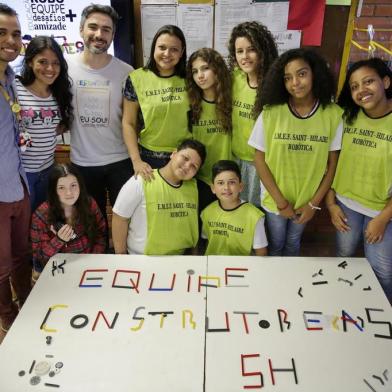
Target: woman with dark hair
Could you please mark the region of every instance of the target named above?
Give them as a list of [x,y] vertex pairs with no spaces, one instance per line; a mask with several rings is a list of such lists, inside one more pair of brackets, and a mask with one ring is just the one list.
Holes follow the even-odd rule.
[[171,153],[175,150],[180,141],[190,137],[187,120],[187,114],[189,107],[185,86],[186,46],[185,38],[182,32],[178,27],[171,25],[165,25],[158,30],[152,42],[150,56],[147,65],[131,73],[128,77],[124,91],[123,108],[123,135],[136,175],[141,175],[145,180],[153,177],[152,172],[154,168],[161,168],[169,161]]
[[263,85],[261,114],[256,122],[248,144],[256,148],[255,161],[256,168],[262,183],[262,205],[266,211],[266,218],[269,235],[269,255],[299,256],[301,237],[306,223],[313,218],[314,214],[331,185],[335,171],[341,140],[343,127],[340,108],[332,102],[334,87],[334,80],[325,60],[315,52],[308,49],[293,49],[282,54],[269,69]]
[[211,172],[213,164],[222,159],[226,160],[231,159],[231,113],[232,109],[231,92],[231,77],[227,66],[221,55],[213,49],[204,48],[198,50],[191,55],[187,64],[186,84],[191,108],[190,125],[192,132],[193,138],[203,143],[206,147],[207,157],[205,162],[198,172],[197,177],[199,196],[199,211],[203,210],[206,206],[216,199],[210,188],[212,183]]
[[22,152],[22,163],[26,171],[29,188],[32,211],[46,199],[47,180],[50,169],[54,162],[54,153],[56,145],[56,136],[69,128],[73,115],[73,109],[71,103],[72,95],[70,91],[71,84],[68,75],[68,67],[60,47],[53,38],[45,36],[37,36],[32,39],[26,48],[22,71],[20,76],[16,81],[18,100],[21,107],[21,132],[19,142]]
[[253,163],[255,152],[254,148],[248,145],[248,140],[254,125],[257,109],[260,105],[261,90],[264,78],[271,64],[278,56],[277,46],[271,33],[265,26],[257,22],[244,22],[233,28],[229,43],[229,64],[232,71],[232,97],[233,101],[232,124],[232,150],[240,167],[244,188],[241,194],[241,199],[248,201],[255,205],[260,207],[260,190],[259,179]]
[[50,172],[48,184],[48,200],[39,206],[33,214],[31,228],[31,237],[34,260],[39,262],[43,267],[52,256],[58,253],[104,253],[106,246],[106,224],[101,212],[94,199],[88,196],[82,177],[73,164],[60,164],[54,166]]
[[343,119],[345,123],[342,147],[333,184],[327,196],[327,204],[332,222],[337,230],[337,257],[353,257],[358,246],[363,239],[365,255],[379,280],[390,302],[392,303],[392,165],[392,71],[381,58],[373,58],[354,63],[348,71],[337,103],[344,109]]

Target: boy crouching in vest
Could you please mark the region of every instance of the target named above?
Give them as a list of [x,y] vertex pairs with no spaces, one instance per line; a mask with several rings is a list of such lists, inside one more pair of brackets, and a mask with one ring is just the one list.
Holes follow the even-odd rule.
[[198,195],[196,182],[193,178],[204,162],[206,153],[204,145],[197,141],[186,138],[171,155],[169,163],[161,169],[153,170],[153,180],[147,181],[139,177],[133,177],[126,182],[120,192],[113,208],[112,233],[115,254],[177,255],[175,254],[183,254],[186,249],[195,247],[198,241]]
[[202,211],[201,215],[202,223],[202,236],[208,240],[208,244],[205,255],[252,255],[252,248],[257,256],[263,256],[267,254],[267,242],[264,225],[264,215],[260,210],[250,203],[242,201],[239,196],[243,188],[240,169],[234,161],[226,160],[219,160],[212,168],[212,179],[213,183],[211,186],[212,192],[217,196],[218,200],[212,203]]

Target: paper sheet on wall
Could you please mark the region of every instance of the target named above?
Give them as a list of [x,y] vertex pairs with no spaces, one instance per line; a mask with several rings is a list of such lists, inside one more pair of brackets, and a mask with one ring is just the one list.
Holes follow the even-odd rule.
[[287,30],[285,31],[276,31],[272,32],[272,34],[274,38],[278,48],[278,54],[280,55],[284,52],[290,49],[298,48],[300,47],[301,39],[301,31],[299,30]]
[[177,0],[142,0],[141,3],[143,5],[147,4],[154,5],[177,5]]
[[272,2],[264,0],[256,0],[252,7],[252,20],[256,20],[261,23],[268,27],[272,31],[282,31],[287,29],[288,16],[289,10],[289,1],[274,1]]
[[177,8],[177,19],[178,27],[180,27],[184,33],[187,45],[187,53],[188,57],[197,49],[205,47],[212,47],[213,43],[213,5],[200,5],[180,4]]
[[225,57],[229,56],[227,47],[232,29],[238,24],[253,19],[251,11],[252,11],[252,1],[248,0],[239,2],[236,0],[217,0],[215,6],[215,23],[214,44],[214,48]]
[[152,5],[148,4],[142,4],[141,7],[142,42],[143,50],[143,63],[146,64],[150,54],[151,43],[156,32],[159,28],[167,24],[177,25],[176,10],[176,5],[168,5],[167,3],[164,5],[160,5],[156,4]]

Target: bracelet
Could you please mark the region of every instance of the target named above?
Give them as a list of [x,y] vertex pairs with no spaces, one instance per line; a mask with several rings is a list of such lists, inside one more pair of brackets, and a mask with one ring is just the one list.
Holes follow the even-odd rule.
[[309,200],[308,204],[311,208],[313,210],[320,210],[322,209],[318,206],[313,205]]
[[286,209],[289,205],[289,204],[288,200],[286,204],[283,208],[280,208],[277,206],[278,211],[282,211]]

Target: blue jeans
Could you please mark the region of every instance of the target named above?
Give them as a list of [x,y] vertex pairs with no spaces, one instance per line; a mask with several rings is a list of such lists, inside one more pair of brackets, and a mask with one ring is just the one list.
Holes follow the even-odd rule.
[[37,207],[45,201],[47,200],[47,194],[48,182],[49,174],[53,166],[52,166],[39,172],[26,172],[27,178],[30,194],[30,199],[31,211],[34,212]]
[[348,219],[347,223],[350,227],[351,231],[344,233],[336,232],[337,247],[336,252],[338,257],[349,257],[354,255],[359,244],[363,240],[365,255],[373,269],[388,299],[392,304],[392,221],[387,225],[382,242],[373,244],[368,244],[365,239],[365,231],[369,222],[372,218],[357,212],[350,209],[340,202],[336,201]]
[[300,243],[302,235],[306,225],[304,224],[298,224],[291,220],[270,212],[266,212],[266,222],[269,235],[268,240],[268,255],[273,256],[298,256],[300,251]]
[[74,164],[83,176],[86,187],[89,194],[97,203],[105,219],[106,219],[106,211],[107,197],[108,195],[111,206],[114,206],[118,194],[123,186],[133,174],[133,168],[130,158],[124,160],[101,166],[81,166]]

